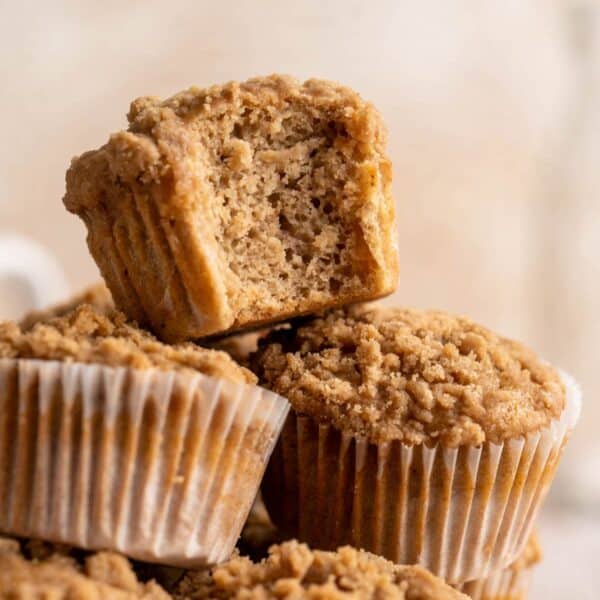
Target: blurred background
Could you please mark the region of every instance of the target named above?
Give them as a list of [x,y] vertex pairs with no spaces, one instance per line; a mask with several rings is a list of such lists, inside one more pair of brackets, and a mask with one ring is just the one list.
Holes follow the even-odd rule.
[[[0,150],[0,317],[16,317],[33,306],[55,301],[99,278],[86,249],[83,223],[63,209],[64,174],[72,156],[104,143],[109,133],[123,127],[130,100],[141,95],[167,96],[193,84],[201,86],[275,72],[337,80],[354,88],[380,108],[389,127],[389,147],[394,166],[402,273],[394,302],[456,311],[528,343],[549,360],[572,373],[584,387],[584,416],[568,449],[541,524],[546,560],[537,572],[533,598],[597,598],[600,581],[600,523],[600,381],[597,355],[600,331],[600,5],[592,0],[497,0],[492,2],[412,0],[251,1],[190,2],[145,0],[90,2],[60,0],[50,3],[0,1],[0,113],[3,117]],[[33,285],[22,282],[21,272],[34,273]]]

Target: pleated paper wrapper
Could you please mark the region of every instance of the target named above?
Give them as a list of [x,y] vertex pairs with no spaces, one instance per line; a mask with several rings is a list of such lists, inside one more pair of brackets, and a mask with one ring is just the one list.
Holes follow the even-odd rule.
[[284,535],[297,538],[315,548],[332,549],[348,544],[382,555],[396,563],[407,564],[419,563],[453,584],[483,578],[512,564],[523,549],[552,480],[564,447],[579,415],[582,398],[578,385],[565,374],[563,379],[567,388],[567,403],[562,415],[542,431],[499,444],[485,443],[478,447],[409,446],[397,441],[373,444],[291,411],[267,469],[262,487],[263,497],[271,518]]
[[111,549],[140,560],[188,567],[216,563],[229,558],[260,484],[265,467],[288,411],[288,401],[262,388],[186,372],[166,372],[47,361],[2,359],[0,363],[0,532],[63,543],[88,549]]
[[531,581],[533,569],[531,567],[515,570],[510,567],[491,574],[484,579],[464,583],[457,586],[457,589],[467,595],[473,600],[526,600]]

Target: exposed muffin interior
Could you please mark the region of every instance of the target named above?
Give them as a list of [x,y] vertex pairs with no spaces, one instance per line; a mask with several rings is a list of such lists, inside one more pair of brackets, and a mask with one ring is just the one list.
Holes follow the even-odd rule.
[[198,600],[203,599],[224,600],[267,600],[284,598],[334,600],[350,599],[361,600],[467,600],[466,596],[448,586],[429,572],[417,566],[396,565],[378,556],[349,547],[342,547],[337,552],[313,551],[294,540],[270,548],[268,558],[256,564],[244,557],[237,557],[215,568],[210,576],[202,572],[191,572],[186,575],[172,594],[178,600]]
[[[147,219],[161,220],[165,234],[140,231],[130,235],[130,240],[161,245],[160,236],[167,235],[163,249],[175,238],[197,237],[224,286],[231,329],[247,323],[259,323],[352,300],[373,298],[392,291],[398,278],[391,192],[391,167],[385,152],[386,131],[376,110],[352,90],[330,82],[311,80],[302,84],[289,77],[273,76],[204,89],[193,88],[162,102],[155,98],[141,98],[131,103],[129,131],[115,134],[105,147],[76,159],[67,176],[66,208],[81,215],[91,230],[91,249],[102,269],[105,257],[94,249],[102,243],[92,238],[101,233],[93,213],[100,206],[111,214],[113,232],[124,225],[118,221],[120,207],[131,205],[127,210],[159,213]],[[137,285],[138,302],[143,305],[152,290],[150,277],[144,295],[133,273],[139,266],[132,261],[121,280]],[[124,285],[114,285],[114,272],[106,264],[102,270],[119,304]],[[168,268],[157,258],[155,269]],[[160,298],[161,288],[157,287],[153,301]],[[146,208],[154,201],[158,209]],[[144,306],[150,314],[154,307]]]
[[565,405],[565,389],[558,373],[523,345],[497,335],[463,317],[456,317],[442,312],[365,306],[330,311],[323,316],[298,323],[290,330],[273,332],[262,341],[252,363],[261,383],[288,398],[297,412],[331,424],[341,430],[365,437],[375,442],[397,440],[410,444],[441,442],[449,446],[478,445],[487,440],[495,443],[539,430],[560,415]]
[[38,321],[31,329],[24,331],[14,322],[0,322],[0,358],[23,358],[101,364],[115,367],[126,366],[138,369],[157,368],[163,370],[188,370],[243,383],[253,383],[257,380],[252,373],[234,362],[228,354],[189,343],[174,345],[162,344],[149,333],[128,322],[123,314],[115,310],[110,310],[105,314],[93,306],[84,304],[59,317],[51,317],[44,321]]

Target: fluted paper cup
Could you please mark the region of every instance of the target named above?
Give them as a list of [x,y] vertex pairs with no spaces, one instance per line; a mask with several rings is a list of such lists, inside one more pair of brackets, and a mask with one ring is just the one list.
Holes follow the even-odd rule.
[[0,532],[64,543],[82,548],[115,550],[140,560],[189,567],[217,563],[227,558],[233,549],[260,483],[264,469],[288,412],[288,401],[262,388],[186,372],[179,373],[34,360],[1,359],[0,364]]
[[579,416],[581,401],[579,387],[566,374],[563,379],[567,387],[567,404],[561,416],[542,431],[499,444],[485,443],[478,447],[410,446],[397,441],[375,444],[291,411],[267,469],[262,487],[263,497],[271,519],[284,535],[297,538],[316,548],[333,549],[347,543],[381,555],[397,563],[422,565],[453,584],[483,578],[510,565],[522,551],[552,480],[565,444]]
[[512,569],[510,567],[491,574],[485,579],[467,582],[456,586],[458,590],[469,596],[473,600],[526,600],[531,581],[533,569],[530,567],[519,569]]

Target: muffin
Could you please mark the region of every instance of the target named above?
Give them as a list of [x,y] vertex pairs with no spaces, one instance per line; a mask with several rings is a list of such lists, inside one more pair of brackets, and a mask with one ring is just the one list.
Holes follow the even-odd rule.
[[20,328],[24,331],[31,329],[37,322],[47,320],[51,318],[63,316],[82,304],[87,304],[91,305],[99,312],[105,314],[114,310],[115,308],[110,292],[103,282],[99,282],[86,288],[80,292],[62,302],[40,310],[31,311],[24,315],[19,322]]
[[467,600],[467,597],[420,567],[396,565],[380,557],[349,547],[342,547],[336,552],[312,551],[306,546],[293,540],[270,548],[268,558],[259,563],[253,563],[249,558],[237,557],[216,568],[209,575],[205,572],[188,573],[174,590],[173,595],[176,600],[198,600],[202,599],[221,600],[235,599],[244,600],[320,599],[393,600]]
[[117,310],[104,315],[86,304],[65,315],[40,322],[24,333],[15,323],[0,323],[0,531],[22,537],[35,537],[89,549],[115,550],[140,560],[183,566],[195,566],[226,560],[234,547],[260,483],[264,468],[287,413],[288,401],[255,385],[254,375],[234,362],[227,354],[191,344],[168,346],[131,324]]
[[578,387],[518,343],[501,337],[467,319],[434,311],[360,306],[334,311],[295,325],[292,329],[268,334],[252,361],[261,384],[288,398],[292,408],[265,475],[261,491],[270,516],[285,537],[296,537],[316,548],[331,549],[348,543],[402,564],[419,563],[453,584],[483,578],[510,565],[521,553],[550,484],[564,446],[579,414],[580,398]]
[[394,291],[397,281],[397,262],[390,162],[386,154],[386,131],[377,110],[352,90],[330,82],[311,80],[301,84],[291,77],[273,76],[203,89],[191,88],[164,101],[142,97],[131,104],[128,130],[113,134],[106,145],[74,159],[68,172],[64,205],[86,223],[89,247],[116,302],[126,314],[167,341],[190,339],[282,320],[292,316],[382,296]]
[[541,561],[541,549],[535,532],[529,539],[524,551],[518,559],[506,569],[493,573],[486,579],[468,582],[458,586],[458,589],[474,600],[526,600],[530,585],[533,567]]
[[17,541],[6,538],[0,538],[0,599],[13,600],[38,600],[43,598],[58,600],[64,599],[93,600],[103,597],[113,600],[169,600],[170,596],[154,581],[142,583],[138,580],[129,563],[123,556],[108,552],[101,552],[87,557],[82,565],[70,557],[59,554],[28,560],[22,555]]

